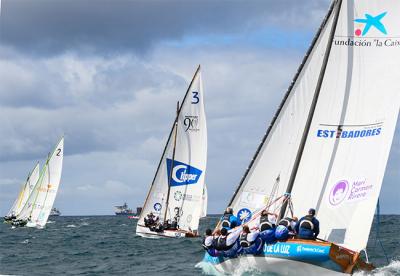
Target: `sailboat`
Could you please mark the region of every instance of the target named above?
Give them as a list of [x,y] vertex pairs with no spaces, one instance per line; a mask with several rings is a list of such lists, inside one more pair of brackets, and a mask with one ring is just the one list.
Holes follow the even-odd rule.
[[64,137],[62,137],[54,149],[52,153],[50,153],[45,164],[42,169],[38,180],[35,185],[26,203],[17,217],[12,223],[15,226],[25,226],[30,227],[43,228],[46,224],[54,203],[57,193],[61,178],[64,148]]
[[4,218],[4,222],[5,222],[9,223],[19,215],[22,209],[25,205],[39,177],[39,163],[37,163],[34,168],[29,174],[25,182],[22,186],[19,193],[10,210]]
[[310,208],[315,208],[320,224],[319,239],[310,241],[296,239],[264,245],[261,255],[245,255],[233,258],[205,256],[204,261],[221,272],[233,272],[238,266],[247,265],[258,271],[289,275],[352,273],[357,270],[369,270],[374,267],[368,263],[366,247],[396,126],[400,102],[399,68],[400,64],[400,2],[392,0],[333,0],[322,24],[279,107],[265,135],[229,204],[244,223],[252,227],[262,210],[276,211],[281,219],[289,215],[304,216]]
[[[159,164],[141,212],[136,229],[136,234],[143,237],[153,238],[166,237],[196,237],[200,218],[204,209],[203,198],[204,183],[207,157],[207,131],[204,107],[203,88],[200,69],[200,65],[196,71],[182,101],[181,105],[177,105],[177,113]],[[147,218],[150,212],[153,217],[152,223],[147,222]]]

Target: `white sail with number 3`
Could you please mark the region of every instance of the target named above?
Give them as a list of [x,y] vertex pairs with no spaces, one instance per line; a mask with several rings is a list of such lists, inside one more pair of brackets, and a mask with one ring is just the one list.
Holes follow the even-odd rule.
[[[207,131],[204,107],[203,89],[201,77],[200,66],[199,66],[192,80],[181,104],[178,108],[176,117],[154,178],[141,213],[136,230],[137,234],[143,236],[169,236],[180,237],[196,235],[198,228],[200,218],[203,212],[203,195],[207,156]],[[151,212],[159,218],[159,223],[163,224],[163,231],[151,231],[150,228],[145,226],[145,217]],[[175,221],[178,226],[173,229],[168,229],[167,224]]]

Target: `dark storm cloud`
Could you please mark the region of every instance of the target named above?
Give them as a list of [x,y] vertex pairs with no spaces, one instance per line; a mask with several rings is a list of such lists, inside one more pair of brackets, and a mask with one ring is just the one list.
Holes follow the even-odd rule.
[[[78,50],[82,53],[95,52],[110,53],[132,51],[142,53],[146,51],[158,42],[164,40],[178,40],[185,36],[192,36],[216,34],[227,35],[242,32],[251,32],[256,28],[271,26],[276,29],[304,26],[315,26],[315,20],[320,20],[320,14],[324,14],[329,4],[327,0],[289,1],[267,1],[263,0],[241,1],[186,1],[182,0],[160,1],[123,1],[101,0],[94,1],[62,0],[57,1],[49,0],[3,0],[1,13],[0,33],[2,43],[18,49],[23,52],[44,55],[51,55],[70,50]],[[285,17],[285,24],[280,20],[276,18]]]

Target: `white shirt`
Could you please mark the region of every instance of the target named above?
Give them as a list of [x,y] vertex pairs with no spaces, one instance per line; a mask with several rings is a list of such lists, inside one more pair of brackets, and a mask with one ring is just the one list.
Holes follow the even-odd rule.
[[205,239],[204,244],[206,247],[207,245],[207,247],[212,245],[214,237],[212,236],[207,236]]

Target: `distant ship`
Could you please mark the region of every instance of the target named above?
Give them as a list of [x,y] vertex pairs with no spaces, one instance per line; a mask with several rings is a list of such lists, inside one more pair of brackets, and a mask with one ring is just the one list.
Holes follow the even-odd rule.
[[136,214],[132,209],[128,208],[128,207],[127,203],[125,203],[121,206],[115,206],[115,214],[118,215],[132,215],[139,216],[142,209],[141,207],[137,207]]
[[61,214],[61,212],[56,208],[52,208],[50,214],[50,216],[60,216]]

